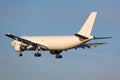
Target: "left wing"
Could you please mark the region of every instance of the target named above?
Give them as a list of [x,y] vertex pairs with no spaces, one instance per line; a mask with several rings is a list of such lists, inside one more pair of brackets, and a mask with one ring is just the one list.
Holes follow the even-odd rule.
[[4,35],[6,35],[6,36],[11,38],[17,41],[21,42],[25,44],[30,45],[34,47],[40,49],[45,50],[49,49],[47,47],[41,44],[35,43],[29,40],[18,37],[13,35],[9,33]]
[[85,43],[87,44],[83,44],[76,47],[77,48],[83,48],[84,50],[85,47],[89,48],[93,47],[97,47],[104,44],[109,44],[107,43]]

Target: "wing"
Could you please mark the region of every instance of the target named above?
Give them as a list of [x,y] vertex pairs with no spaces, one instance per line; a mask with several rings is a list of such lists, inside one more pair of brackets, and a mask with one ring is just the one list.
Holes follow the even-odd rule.
[[97,47],[104,44],[109,44],[107,43],[85,43],[87,44],[83,44],[76,47],[79,48],[83,48],[84,50],[85,47],[89,48],[93,47]]
[[49,49],[45,46],[41,44],[35,43],[26,39],[21,38],[13,35],[9,33],[4,35],[8,37],[9,37],[17,41],[21,42],[25,44],[30,45],[36,48],[44,50],[48,50]]

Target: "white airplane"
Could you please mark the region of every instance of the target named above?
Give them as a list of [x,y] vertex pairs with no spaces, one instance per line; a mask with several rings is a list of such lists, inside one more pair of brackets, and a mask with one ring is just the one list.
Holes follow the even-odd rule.
[[62,58],[62,55],[59,54],[63,51],[65,51],[75,48],[75,49],[79,48],[83,48],[84,49],[85,47],[89,48],[93,46],[94,47],[96,47],[103,44],[107,44],[105,43],[87,43],[88,41],[96,39],[103,39],[112,38],[110,37],[96,37],[91,35],[92,28],[97,14],[97,12],[91,12],[90,16],[88,18],[82,27],[79,32],[73,35],[67,36],[26,36],[18,37],[11,34],[9,33],[4,35],[6,35],[6,36],[11,38],[15,40],[11,43],[11,44],[18,53],[19,51],[19,56],[22,56],[22,52],[26,50],[34,50],[37,52],[33,55],[36,57],[40,57],[42,55],[38,52],[42,50],[45,51],[50,51],[51,54],[55,55],[56,58]]

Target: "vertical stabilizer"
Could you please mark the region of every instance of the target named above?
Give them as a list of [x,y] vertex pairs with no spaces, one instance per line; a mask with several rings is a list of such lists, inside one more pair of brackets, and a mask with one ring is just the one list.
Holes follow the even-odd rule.
[[92,28],[94,24],[95,19],[97,14],[97,12],[91,12],[90,16],[88,18],[84,24],[81,29],[77,34],[79,34],[83,36],[89,37],[91,34]]

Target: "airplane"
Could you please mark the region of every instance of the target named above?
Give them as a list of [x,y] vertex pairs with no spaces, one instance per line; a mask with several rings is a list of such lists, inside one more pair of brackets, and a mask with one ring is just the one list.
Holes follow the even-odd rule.
[[19,52],[19,56],[22,57],[22,52],[25,51],[35,50],[37,52],[33,55],[36,57],[40,57],[42,55],[38,52],[41,51],[49,51],[53,56],[54,54],[56,58],[61,59],[62,57],[62,55],[60,54],[62,51],[66,51],[72,49],[83,48],[83,50],[86,46],[88,48],[95,47],[99,46],[103,44],[108,44],[104,42],[102,43],[86,43],[88,42],[95,39],[107,39],[112,37],[96,37],[91,35],[91,33],[94,23],[97,13],[98,12],[91,12],[91,13],[86,21],[80,30],[76,33],[72,35],[66,36],[23,36],[19,37],[9,33],[5,34],[5,36],[6,36],[13,39],[15,41],[12,41],[11,45],[13,46],[16,52]]

